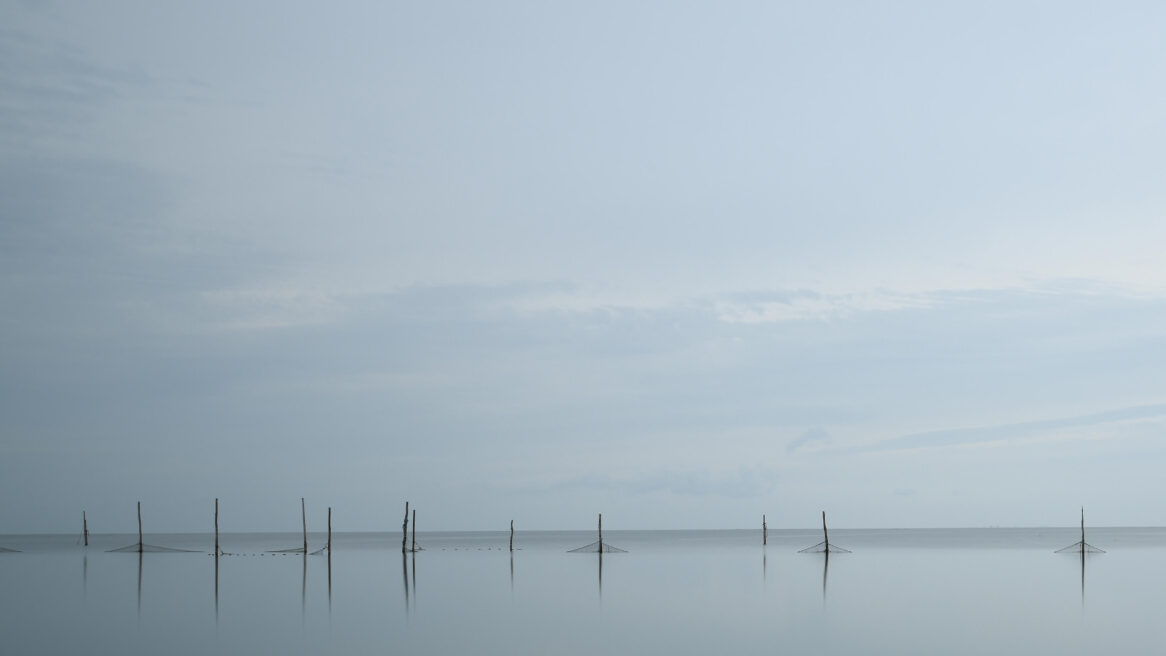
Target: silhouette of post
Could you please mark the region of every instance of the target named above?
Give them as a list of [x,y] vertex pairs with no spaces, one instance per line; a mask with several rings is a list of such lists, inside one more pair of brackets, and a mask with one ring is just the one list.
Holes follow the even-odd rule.
[[306,556],[308,550],[308,546],[306,534],[306,511],[304,498],[302,496],[301,501],[302,524],[303,528],[303,549]]
[[510,530],[509,551],[513,553],[514,547],[514,522],[513,518],[510,522]]
[[327,526],[328,530],[327,541],[327,550],[330,558],[332,539],[332,511],[331,507],[328,507],[328,522]]
[[829,544],[827,527],[826,522],[826,514],[823,509],[822,514],[823,528],[824,536],[824,540],[826,548],[826,552],[829,553]]
[[1084,553],[1086,544],[1085,539],[1085,529],[1084,518],[1083,505],[1081,508],[1081,537],[1082,553]]
[[138,527],[139,539],[138,546],[138,550],[139,554],[143,553],[142,521],[141,517],[140,500],[137,503]]
[[408,551],[407,547],[408,543],[409,508],[409,503],[407,500],[405,510],[405,515],[402,527],[403,534],[402,541],[402,553],[406,553]]
[[89,532],[87,526],[87,522],[86,513],[83,509],[83,534],[84,546],[89,546]]
[[416,512],[414,507],[412,515],[412,539],[411,550],[414,554],[417,550],[416,543]]
[[767,544],[767,528],[766,517],[763,513],[763,520],[762,524],[763,534],[763,546]]
[[599,554],[603,554],[603,550],[602,525],[602,515],[603,514],[599,513],[598,520],[598,550]]
[[[214,522],[215,534],[215,542],[214,546],[216,558],[220,553],[219,526],[219,500],[217,497],[215,500]],[[216,580],[216,587],[217,585],[217,578]]]

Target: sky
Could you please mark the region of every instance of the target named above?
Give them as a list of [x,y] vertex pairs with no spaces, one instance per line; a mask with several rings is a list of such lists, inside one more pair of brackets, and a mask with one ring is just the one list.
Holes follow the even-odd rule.
[[83,509],[94,532],[134,531],[139,499],[147,532],[210,531],[214,498],[221,498],[223,531],[299,530],[299,497],[307,498],[309,529],[322,530],[330,506],[336,530],[397,531],[407,499],[427,530],[590,529],[601,511],[610,529],[755,528],[811,528],[825,509],[835,527],[1070,526],[1083,505],[1092,525],[1166,526],[1166,257],[1166,75],[1166,6],[1159,3],[997,2],[342,2],[0,2],[0,497],[0,533],[78,532]]

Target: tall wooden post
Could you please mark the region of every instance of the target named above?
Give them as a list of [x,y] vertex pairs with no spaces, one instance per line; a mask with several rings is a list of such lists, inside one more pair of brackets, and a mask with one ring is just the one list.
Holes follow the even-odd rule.
[[308,546],[306,534],[306,511],[304,498],[302,496],[301,501],[302,522],[303,528],[303,550],[306,555],[308,551]]
[[406,501],[405,515],[402,527],[403,534],[402,541],[402,554],[407,552],[408,527],[409,521],[409,502]]
[[141,507],[140,500],[137,503],[138,527],[139,539],[138,548],[138,552],[141,554],[143,551],[142,524],[140,505]]
[[416,512],[415,507],[412,513],[412,541],[411,552],[415,553],[417,551],[416,542]]
[[763,546],[767,544],[767,528],[766,517],[763,513],[763,521],[762,525],[763,531]]
[[824,511],[822,511],[823,526],[825,549],[828,554],[829,552],[829,545],[827,528],[826,523],[826,515]]
[[89,532],[87,526],[87,522],[86,513],[83,509],[83,532],[84,546],[88,546],[89,542]]
[[514,548],[513,543],[514,545],[514,521],[513,518],[510,522],[510,530],[509,551],[513,552]]
[[220,553],[219,526],[219,500],[217,497],[215,500],[214,524],[215,532],[215,543],[214,547],[216,558]]
[[331,507],[328,507],[328,527],[327,546],[327,550],[330,556],[331,549],[332,537],[332,511]]
[[1081,545],[1082,553],[1086,552],[1085,551],[1085,527],[1084,522],[1083,505],[1081,508]]
[[598,544],[598,551],[601,555],[603,552],[602,523],[602,515],[600,512],[598,519],[598,535],[599,539]]

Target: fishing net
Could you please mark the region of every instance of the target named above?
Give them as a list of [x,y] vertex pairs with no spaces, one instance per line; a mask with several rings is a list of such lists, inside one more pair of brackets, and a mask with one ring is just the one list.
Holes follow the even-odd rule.
[[12,549],[2,547],[0,547],[0,553],[18,553],[21,551]]
[[1055,551],[1054,553],[1105,553],[1105,551],[1083,541],[1078,541],[1076,543]]
[[109,550],[106,552],[129,553],[190,553],[197,552],[198,550],[183,549],[138,543],[135,543],[124,547]]
[[852,553],[851,551],[824,541],[809,547],[799,550],[798,553]]
[[610,545],[602,541],[597,541],[575,549],[568,550],[568,553],[627,553],[627,551]]

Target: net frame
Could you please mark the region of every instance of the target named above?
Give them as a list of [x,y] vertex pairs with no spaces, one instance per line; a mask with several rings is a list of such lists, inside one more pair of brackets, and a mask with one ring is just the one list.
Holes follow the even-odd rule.
[[1106,551],[1082,541],[1078,541],[1078,542],[1063,548],[1057,550],[1053,553],[1106,553]]
[[201,550],[186,549],[139,543],[135,543],[123,547],[107,550],[107,553],[196,553]]
[[826,521],[826,514],[822,510],[822,515],[823,541],[809,547],[799,550],[798,553],[852,553],[852,551],[830,543],[828,536]]
[[1081,511],[1081,540],[1070,545],[1054,551],[1054,553],[1079,553],[1083,555],[1090,553],[1106,553],[1105,551],[1086,542],[1085,537],[1084,511],[1082,506]]
[[627,553],[627,550],[612,546],[602,541],[597,541],[584,546],[569,550],[568,553]]
[[831,544],[824,540],[810,547],[799,550],[798,553],[854,553],[847,549]]
[[573,549],[568,550],[568,553],[627,553],[627,550],[612,546],[604,542],[602,532],[602,514],[600,513],[598,517],[598,540],[589,544]]

